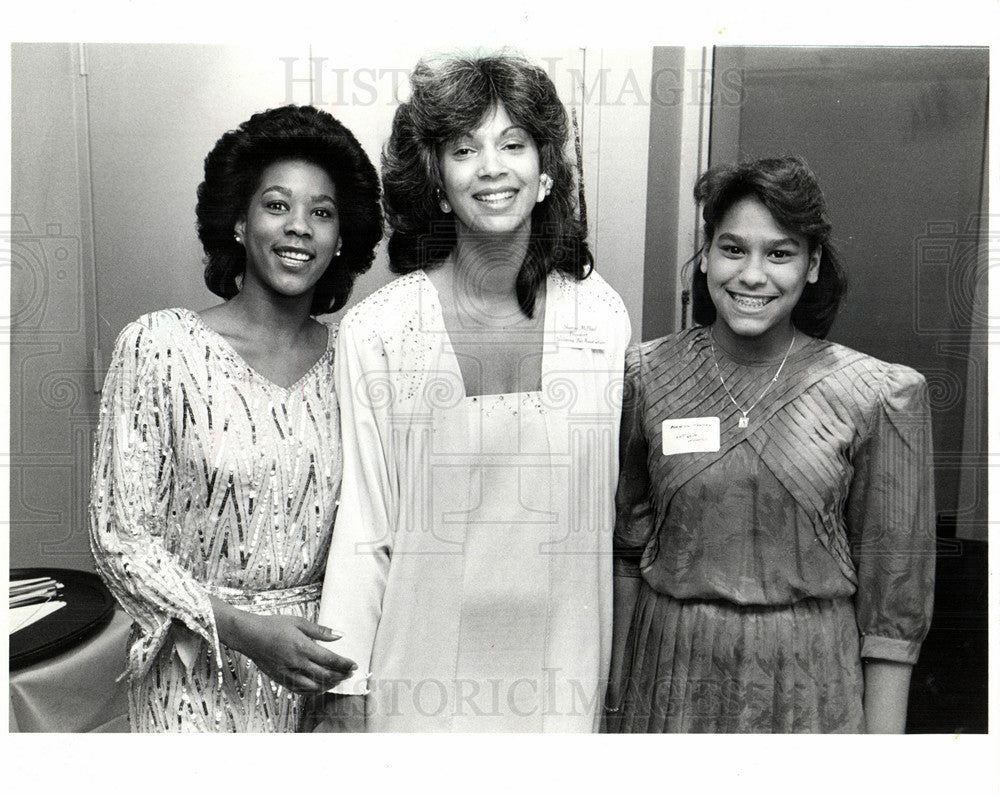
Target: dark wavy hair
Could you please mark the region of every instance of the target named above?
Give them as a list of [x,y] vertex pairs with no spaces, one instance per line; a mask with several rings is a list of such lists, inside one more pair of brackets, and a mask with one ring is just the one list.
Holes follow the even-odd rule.
[[265,169],[278,160],[306,160],[324,169],[334,183],[342,246],[339,256],[334,258],[316,285],[310,312],[315,315],[336,311],[345,305],[356,277],[370,268],[383,228],[378,173],[352,133],[331,115],[314,107],[290,105],[260,112],[220,138],[204,160],[205,179],[198,187],[196,213],[198,234],[205,252],[205,283],[213,293],[227,300],[239,293],[238,278],[246,268],[245,249],[234,240],[234,226],[248,211],[249,203]]
[[383,204],[391,230],[388,249],[391,270],[403,274],[447,258],[456,243],[455,217],[441,212],[436,191],[443,186],[437,149],[450,140],[475,130],[490,111],[502,105],[512,120],[529,133],[539,150],[541,171],[554,178],[550,195],[532,209],[530,247],[515,282],[520,308],[532,317],[538,289],[550,271],[556,268],[581,281],[592,272],[593,259],[586,241],[586,220],[577,215],[574,165],[566,151],[569,135],[568,117],[549,76],[540,68],[519,56],[502,53],[483,57],[449,57],[420,60],[411,76],[411,98],[396,109],[390,137],[382,153]]
[[807,283],[791,315],[794,326],[805,333],[823,339],[833,324],[841,299],[847,288],[847,277],[831,238],[831,227],[824,198],[816,178],[803,158],[790,156],[715,167],[706,172],[697,180],[693,196],[702,207],[705,242],[692,261],[692,306],[694,323],[707,326],[716,320],[716,309],[709,294],[706,276],[696,264],[702,256],[706,256],[718,225],[736,202],[749,196],[758,199],[771,213],[776,223],[784,229],[806,239],[810,255],[822,245],[817,283]]

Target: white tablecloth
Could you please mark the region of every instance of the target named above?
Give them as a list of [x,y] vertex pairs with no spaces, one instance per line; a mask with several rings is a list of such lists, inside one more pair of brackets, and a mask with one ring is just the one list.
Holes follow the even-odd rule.
[[125,669],[127,654],[127,643],[131,619],[117,608],[111,622],[98,633],[80,645],[61,655],[10,673],[9,684],[10,732],[128,732],[127,681],[116,681]]

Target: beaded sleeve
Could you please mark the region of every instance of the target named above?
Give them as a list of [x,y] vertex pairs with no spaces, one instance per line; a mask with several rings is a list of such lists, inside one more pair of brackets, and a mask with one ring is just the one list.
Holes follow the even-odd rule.
[[173,427],[168,385],[169,362],[159,349],[153,331],[139,320],[127,326],[119,336],[102,393],[100,420],[95,443],[90,510],[90,540],[97,568],[111,591],[138,627],[138,638],[130,650],[129,671],[133,677],[145,675],[175,624],[199,635],[213,649],[216,661],[221,661],[217,631],[208,594],[165,548],[162,539],[174,496]]

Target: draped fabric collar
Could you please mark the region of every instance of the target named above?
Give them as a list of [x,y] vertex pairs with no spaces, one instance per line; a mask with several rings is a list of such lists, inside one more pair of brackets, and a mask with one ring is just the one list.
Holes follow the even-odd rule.
[[[677,489],[742,443],[747,441],[811,513],[827,514],[833,506],[827,506],[821,492],[799,482],[787,483],[795,475],[782,462],[796,458],[800,450],[813,444],[814,425],[823,421],[797,412],[781,411],[823,380],[830,379],[839,393],[857,389],[855,396],[847,394],[840,404],[855,429],[865,429],[869,420],[871,400],[864,397],[864,388],[853,386],[857,371],[871,369],[864,364],[878,361],[840,345],[812,338],[791,353],[778,381],[752,410],[748,428],[737,427],[741,414],[723,388],[713,360],[708,329],[699,327],[644,344],[640,347],[643,397],[647,431],[656,437],[650,439],[650,455],[660,455],[659,423],[666,419],[718,417],[720,421],[720,448],[716,451],[685,454],[683,465],[668,467],[665,487],[660,493],[663,511]],[[765,387],[768,379],[759,365],[748,367],[721,356],[718,364],[734,397],[744,406],[749,406]]]

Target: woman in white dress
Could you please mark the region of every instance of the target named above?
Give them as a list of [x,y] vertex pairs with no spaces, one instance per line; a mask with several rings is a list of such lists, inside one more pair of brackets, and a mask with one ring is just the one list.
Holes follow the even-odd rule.
[[91,540],[98,571],[134,622],[130,653],[130,716],[132,731],[294,731],[302,714],[300,694],[320,692],[349,673],[353,662],[316,644],[337,635],[315,622],[342,469],[337,402],[333,386],[335,327],[312,317],[344,306],[356,275],[368,270],[382,232],[377,173],[353,135],[330,115],[311,107],[290,106],[259,113],[221,138],[205,160],[205,179],[198,191],[198,232],[206,253],[205,283],[226,302],[198,313],[185,309],[160,310],[143,316],[121,331],[105,384],[95,450],[91,503]]
[[337,650],[357,661],[359,670],[324,698],[322,728],[380,731],[594,731],[598,725],[610,657],[611,539],[624,353],[631,332],[622,300],[595,271],[576,204],[567,115],[545,71],[518,57],[496,56],[419,62],[411,78],[412,98],[398,108],[383,159],[384,204],[392,230],[389,246],[391,267],[402,276],[349,311],[341,326],[336,369],[345,455],[342,495],[323,591],[320,621],[344,632]]

